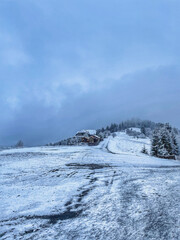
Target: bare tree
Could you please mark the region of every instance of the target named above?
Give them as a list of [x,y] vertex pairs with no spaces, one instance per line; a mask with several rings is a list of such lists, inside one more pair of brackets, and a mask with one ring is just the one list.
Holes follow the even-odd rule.
[[20,148],[22,148],[24,145],[22,140],[20,140],[16,143],[15,147]]

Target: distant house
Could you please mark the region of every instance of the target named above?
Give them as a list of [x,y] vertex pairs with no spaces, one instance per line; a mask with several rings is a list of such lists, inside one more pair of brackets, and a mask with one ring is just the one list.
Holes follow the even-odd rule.
[[98,145],[101,139],[99,136],[95,135],[91,135],[89,138],[88,144],[91,145]]
[[89,145],[97,145],[100,141],[100,137],[96,135],[96,130],[80,130],[82,131],[78,131],[76,134],[76,137],[79,138],[80,142],[85,143],[87,143]]

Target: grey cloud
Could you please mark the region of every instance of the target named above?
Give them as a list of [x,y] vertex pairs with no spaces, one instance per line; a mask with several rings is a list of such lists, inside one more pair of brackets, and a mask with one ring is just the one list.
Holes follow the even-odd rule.
[[180,69],[176,66],[167,66],[152,70],[152,69],[127,75],[122,78],[111,83],[106,87],[88,92],[75,97],[71,96],[62,104],[61,108],[57,111],[56,107],[51,106],[47,107],[40,102],[32,101],[29,105],[24,104],[23,108],[16,114],[15,112],[15,118],[8,125],[8,129],[1,130],[2,135],[8,144],[9,139],[15,141],[22,138],[28,145],[44,144],[51,141],[55,141],[72,135],[78,130],[82,128],[96,128],[104,126],[112,122],[119,122],[125,119],[135,117],[154,120],[157,121],[169,121],[174,125],[180,127],[180,116],[179,112],[180,106],[180,95],[179,97],[180,87],[179,81],[180,73]]
[[73,134],[77,130],[84,128],[95,128],[131,117],[148,118],[158,121],[169,121],[173,124],[179,126],[179,98],[180,82],[179,59],[180,53],[179,42],[180,34],[178,9],[180,5],[179,1],[174,1],[114,0],[110,1],[106,0],[76,1],[41,0],[15,1],[3,1],[0,5],[1,12],[0,45],[0,105],[1,112],[0,125],[0,144],[13,144],[21,138],[29,145],[43,144],[51,141],[55,141]]

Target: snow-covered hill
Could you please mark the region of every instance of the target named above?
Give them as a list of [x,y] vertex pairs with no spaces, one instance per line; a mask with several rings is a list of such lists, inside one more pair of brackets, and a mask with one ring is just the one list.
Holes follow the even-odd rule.
[[1,170],[0,179],[0,236],[2,240],[8,239],[39,240],[48,239],[69,240],[73,239],[110,240],[154,239],[165,240],[180,239],[179,219],[180,205],[180,161],[157,159],[140,153],[141,149],[144,144],[149,147],[149,139],[135,139],[119,132],[116,137],[110,137],[104,140],[99,146],[93,147],[84,146],[62,147],[42,147],[4,150],[0,152],[0,166]]

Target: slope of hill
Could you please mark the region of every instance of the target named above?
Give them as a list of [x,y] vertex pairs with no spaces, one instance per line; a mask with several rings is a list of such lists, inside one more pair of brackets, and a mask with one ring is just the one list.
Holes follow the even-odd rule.
[[136,239],[155,239],[164,240],[179,239],[180,233],[179,225],[180,195],[179,189],[180,181],[180,161],[160,159],[141,154],[141,148],[144,144],[149,147],[149,139],[137,139],[130,137],[124,133],[118,133],[116,137],[108,137],[98,146],[71,146],[45,147],[14,149],[0,151],[0,164],[1,168],[0,183],[1,187],[0,194],[1,201],[0,208],[0,236],[1,240],[10,239],[31,239],[35,240],[52,239],[62,240],[67,239],[97,239],[114,240],[125,239],[129,240]]
[[137,138],[130,136],[129,136],[124,132],[117,132],[115,137],[109,137],[109,141],[107,147],[108,150],[113,153],[126,154],[138,155],[142,155],[141,152],[143,148],[144,145],[148,151],[149,153],[150,151],[150,147],[151,143],[149,138]]

